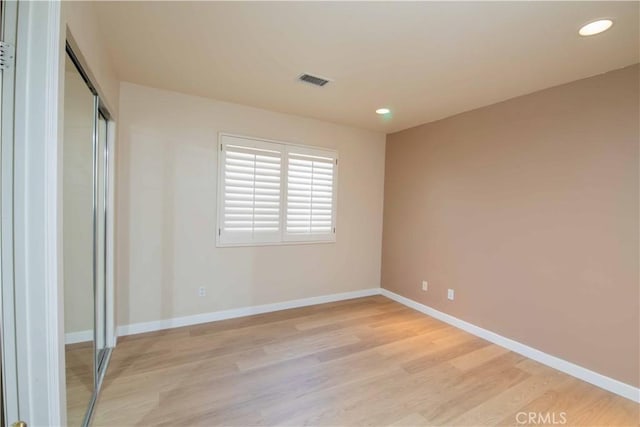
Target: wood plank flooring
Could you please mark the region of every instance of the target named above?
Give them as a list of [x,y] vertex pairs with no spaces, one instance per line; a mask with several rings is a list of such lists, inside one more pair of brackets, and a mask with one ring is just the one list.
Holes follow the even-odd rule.
[[88,342],[78,343],[65,346],[67,404],[67,424],[70,426],[79,426],[81,425],[93,393],[93,359],[94,355],[93,344],[93,340]]
[[[542,425],[567,419],[565,425],[626,426],[639,424],[639,405],[499,347],[380,296],[376,296],[120,338],[106,376],[94,419],[95,426],[155,425],[160,426],[270,426],[274,425],[357,426],[365,425],[434,426]],[[528,413],[542,414],[537,423],[528,423]]]

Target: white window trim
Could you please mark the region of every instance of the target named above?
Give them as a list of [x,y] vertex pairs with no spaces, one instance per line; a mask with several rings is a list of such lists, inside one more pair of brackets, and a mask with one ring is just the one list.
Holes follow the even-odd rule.
[[[248,247],[271,246],[316,244],[336,243],[338,190],[339,160],[338,151],[334,149],[256,137],[224,132],[218,134],[216,165],[217,165],[216,223],[216,247]],[[283,147],[283,153],[281,167],[281,182],[280,201],[281,211],[279,229],[280,238],[276,241],[252,242],[234,242],[222,241],[221,237],[222,221],[224,216],[223,205],[224,181],[222,159],[223,137],[239,138],[256,141],[256,145],[269,144],[277,144]],[[322,154],[335,158],[335,164],[333,176],[334,182],[332,206],[332,232],[328,234],[308,234],[297,236],[286,234],[287,170],[288,164],[286,155],[290,147],[296,147],[298,153],[306,153],[314,155]]]

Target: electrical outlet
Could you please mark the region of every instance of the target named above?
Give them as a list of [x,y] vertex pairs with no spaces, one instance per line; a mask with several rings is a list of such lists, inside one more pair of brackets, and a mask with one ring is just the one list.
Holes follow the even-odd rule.
[[206,291],[205,287],[200,287],[198,290],[198,294],[201,298],[202,297],[206,296]]
[[454,300],[455,296],[454,290],[452,289],[448,289],[447,298],[450,300]]
[[428,282],[426,281],[422,281],[422,289],[423,291],[427,291],[428,289]]

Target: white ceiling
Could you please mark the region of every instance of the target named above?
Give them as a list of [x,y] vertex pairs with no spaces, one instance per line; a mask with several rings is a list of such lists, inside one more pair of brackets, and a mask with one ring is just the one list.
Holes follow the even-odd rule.
[[[190,2],[97,2],[100,25],[117,72],[122,80],[150,86],[345,124],[389,133],[538,90],[622,67],[639,62],[639,2],[577,2]],[[578,37],[577,30],[582,24],[602,17],[613,18],[614,26],[608,32],[588,38]],[[322,89],[295,80],[303,71],[335,80]],[[384,106],[392,108],[392,117],[385,118],[375,115],[374,110]]]

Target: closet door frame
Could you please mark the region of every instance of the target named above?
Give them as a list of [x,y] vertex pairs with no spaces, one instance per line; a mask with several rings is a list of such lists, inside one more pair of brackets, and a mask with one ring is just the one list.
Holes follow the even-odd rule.
[[93,94],[98,97],[98,106],[99,112],[106,120],[107,129],[106,150],[107,167],[105,171],[106,175],[105,183],[107,188],[106,195],[106,231],[105,235],[106,259],[105,289],[106,295],[105,307],[106,337],[106,348],[114,348],[117,343],[117,333],[115,307],[115,186],[116,160],[117,156],[116,149],[117,127],[115,116],[111,113],[114,108],[106,103],[100,87],[94,83],[96,79],[85,59],[82,52],[71,31],[67,28],[61,41],[63,48],[61,58],[62,65],[67,54],[71,52],[72,60],[79,70],[82,77]]
[[[113,201],[112,185],[113,179],[113,156],[108,155],[113,152],[112,146],[115,140],[112,134],[115,130],[112,117],[107,107],[102,101],[99,93],[88,74],[72,38],[68,33],[65,47],[66,53],[77,69],[94,98],[92,143],[93,147],[93,206],[92,210],[93,234],[93,291],[94,303],[93,358],[94,390],[83,421],[83,426],[90,425],[101,386],[110,358],[112,349],[115,345],[116,340],[110,336],[115,332],[114,324],[113,287]],[[101,154],[99,117],[104,118],[106,134]],[[101,272],[104,283],[104,294],[102,299],[98,297],[98,282]],[[104,341],[105,347],[103,353],[97,348],[98,333],[104,334]],[[104,330],[99,330],[99,310],[103,310],[104,324]],[[103,233],[102,248],[99,248],[100,242],[99,233]],[[103,185],[102,200],[100,200],[100,181]],[[103,220],[102,224],[99,220],[101,213]],[[102,177],[98,176],[102,169]],[[102,252],[102,260],[98,259]]]
[[98,98],[97,109],[106,121],[107,132],[106,143],[106,162],[105,175],[106,192],[105,197],[106,201],[105,222],[105,250],[106,254],[105,267],[105,287],[106,297],[105,301],[106,343],[107,348],[115,348],[117,341],[117,331],[115,319],[115,161],[116,157],[115,148],[117,127],[109,108],[104,102],[99,90],[92,82],[92,75],[88,72],[81,52],[71,34],[67,30],[65,47],[66,55],[70,53],[71,58],[91,91]]
[[9,422],[15,422],[15,416],[30,425],[66,425],[63,292],[61,231],[62,137],[61,125],[64,55],[64,41],[61,29],[61,2],[11,1],[17,8],[17,23],[15,51],[14,133],[8,142],[3,140],[3,151],[6,143],[12,145],[12,171],[3,170],[3,174],[10,174],[13,198],[2,206],[13,213],[11,222],[3,215],[3,229],[6,224],[12,231],[10,252],[14,255],[9,271],[4,270],[2,274],[10,274],[14,292],[13,296],[15,328],[16,365],[18,412]]

